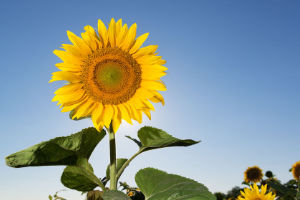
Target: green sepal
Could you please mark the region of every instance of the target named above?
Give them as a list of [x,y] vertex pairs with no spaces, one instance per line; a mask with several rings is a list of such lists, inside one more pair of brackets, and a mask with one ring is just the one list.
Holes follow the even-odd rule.
[[160,170],[152,168],[146,168],[141,170],[136,174],[135,179],[137,185],[141,191],[144,195],[146,200],[155,200],[178,199],[199,200],[216,200],[216,197],[202,184],[190,179],[173,174],[169,174]]
[[102,140],[105,135],[105,131],[98,132],[95,128],[91,127],[81,130],[80,132],[64,137],[59,137],[37,144],[26,149],[10,155],[5,158],[8,166],[17,168],[21,167],[36,166],[42,166],[65,165],[76,165],[79,159],[82,158],[89,159],[90,156],[97,144]]
[[119,191],[113,190],[108,191],[104,192],[104,193],[102,197],[105,200],[130,200],[132,199],[125,194]]
[[102,184],[100,180],[95,176],[93,172],[82,167],[76,166],[67,166],[64,170],[62,175],[61,177],[61,181],[64,186],[69,188],[84,192],[92,191],[95,187],[100,186],[100,188]]
[[189,139],[182,140],[174,137],[170,135],[164,131],[160,129],[148,126],[146,126],[141,128],[138,132],[138,136],[142,145],[140,149],[141,149],[142,152],[154,149],[169,147],[176,146],[188,146],[196,144],[200,142],[201,141],[196,141]]
[[[128,159],[124,158],[119,158],[118,160],[117,158],[116,165],[116,173],[117,171],[117,174],[120,169]],[[106,175],[106,179],[108,179],[109,181],[110,177],[110,165],[107,166]]]

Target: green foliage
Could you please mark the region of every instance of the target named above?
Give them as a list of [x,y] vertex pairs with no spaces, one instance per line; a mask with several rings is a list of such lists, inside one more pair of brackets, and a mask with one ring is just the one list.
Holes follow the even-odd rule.
[[298,190],[296,196],[296,200],[300,200],[300,180],[298,180],[298,182],[297,186]]
[[78,159],[83,158],[89,159],[90,156],[97,144],[102,140],[105,135],[105,131],[103,129],[100,133],[94,128],[90,127],[83,130],[75,134],[69,136],[63,137],[58,137],[45,142],[40,143],[18,152],[10,155],[6,157],[6,164],[11,167],[17,167],[40,166],[63,165],[77,165]]
[[165,172],[156,169],[150,168],[146,168],[141,170],[136,174],[135,179],[138,186],[147,199],[145,200],[172,200],[178,199],[201,200],[216,200],[215,196],[211,193],[208,190],[205,186],[193,180],[187,178],[172,174],[168,174]]
[[243,189],[237,186],[236,186],[234,187],[229,191],[227,192],[226,199],[233,198],[231,199],[235,199],[240,195],[240,191]]
[[224,200],[225,198],[225,194],[220,192],[218,192],[214,193],[214,194],[216,198],[216,200]]
[[109,191],[104,192],[103,197],[104,200],[130,200],[132,199],[123,193],[119,191],[111,190]]
[[100,186],[101,188],[102,184],[101,182],[94,174],[94,173],[82,167],[74,166],[67,166],[64,170],[64,171],[61,177],[61,181],[63,185],[71,189],[75,189],[76,190],[85,192],[93,190],[95,187]]
[[280,197],[277,199],[288,200],[294,200],[296,196],[297,192],[296,190],[290,187],[291,182],[283,185],[279,181],[273,180],[269,180],[268,182],[267,180],[267,185],[272,188],[276,192],[276,196]]
[[[119,158],[118,160],[117,158],[116,165],[116,171],[118,172],[120,169],[128,159],[124,158]],[[108,164],[106,172],[106,177],[109,181],[110,177],[110,167]]]
[[141,147],[142,151],[146,151],[160,148],[176,146],[188,146],[199,143],[201,141],[195,141],[190,139],[182,140],[174,137],[162,130],[157,128],[146,126],[141,128],[138,132],[138,136],[142,145]]

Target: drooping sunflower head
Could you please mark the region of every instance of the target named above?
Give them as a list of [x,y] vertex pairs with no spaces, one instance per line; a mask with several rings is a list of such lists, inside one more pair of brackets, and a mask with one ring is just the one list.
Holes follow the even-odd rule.
[[292,167],[292,173],[296,181],[297,179],[299,182],[300,178],[300,161],[299,161],[295,163],[294,163]]
[[254,183],[258,182],[263,178],[263,174],[261,169],[257,166],[252,166],[254,167],[248,167],[246,171],[244,173],[244,181],[247,183],[251,182]]
[[162,65],[166,63],[156,52],[158,45],[142,46],[148,36],[148,32],[136,38],[136,33],[137,25],[133,24],[129,29],[127,24],[123,24],[121,19],[116,22],[112,18],[108,28],[104,24],[100,19],[98,22],[98,33],[90,26],[84,26],[85,32],[81,33],[81,38],[69,31],[67,33],[72,44],[62,44],[63,50],[54,50],[54,54],[58,56],[64,62],[56,64],[56,67],[62,71],[52,73],[52,78],[49,82],[64,80],[68,83],[56,91],[53,101],[58,101],[58,105],[62,106],[62,112],[67,112],[72,111],[72,118],[77,119],[85,117],[91,117],[94,125],[100,131],[104,126],[108,127],[112,124],[114,132],[116,132],[123,119],[132,125],[132,119],[142,123],[142,113],[151,118],[150,111],[154,110],[153,106],[150,102],[165,104],[162,95],[157,91],[165,91],[166,87],[160,78],[165,75],[167,68]]
[[244,191],[241,191],[241,195],[239,196],[238,196],[237,200],[274,200],[275,198],[275,194],[271,193],[272,192],[266,193],[267,189],[267,185],[265,185],[261,186],[261,192],[259,189],[257,185],[255,184],[250,186],[250,190],[249,188],[245,188]]

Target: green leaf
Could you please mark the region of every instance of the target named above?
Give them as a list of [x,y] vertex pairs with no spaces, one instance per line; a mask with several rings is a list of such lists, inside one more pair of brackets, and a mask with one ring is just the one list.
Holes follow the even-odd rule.
[[[116,171],[118,172],[123,165],[128,159],[124,158],[119,158],[118,160],[117,158],[116,165]],[[109,181],[110,177],[110,165],[107,166],[106,175],[106,177]]]
[[141,148],[143,152],[146,151],[154,149],[167,147],[178,146],[188,146],[199,143],[201,141],[195,141],[190,139],[182,140],[174,137],[162,130],[157,128],[146,126],[141,128],[138,132],[138,136],[141,142],[142,146]]
[[109,191],[104,192],[103,196],[102,196],[104,200],[130,200],[132,199],[125,194],[119,191],[111,190]]
[[61,177],[61,181],[63,185],[71,189],[75,189],[76,190],[85,192],[93,190],[96,186],[101,186],[101,182],[92,172],[81,167],[75,166],[67,166],[64,170],[62,175]]
[[145,196],[145,200],[205,200],[216,200],[215,196],[211,193],[208,190],[204,185],[197,182],[193,180],[187,178],[172,174],[168,174],[165,172],[152,168],[146,168],[139,171],[135,176],[135,180],[138,186],[142,192]]
[[131,137],[127,135],[124,137],[126,137],[134,142],[141,148],[142,147],[142,143],[136,139]]
[[96,146],[103,138],[105,135],[105,131],[98,132],[95,128],[92,127],[81,130],[80,132],[64,137],[58,137],[45,142],[42,142],[26,149],[10,155],[6,157],[6,164],[11,167],[16,167],[41,166],[64,165],[76,165],[79,158],[83,158],[88,159]]

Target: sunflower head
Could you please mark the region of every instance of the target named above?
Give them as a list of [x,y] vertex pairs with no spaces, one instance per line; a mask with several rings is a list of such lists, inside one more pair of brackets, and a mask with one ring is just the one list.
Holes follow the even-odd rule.
[[300,161],[297,161],[297,162],[293,164],[292,169],[292,173],[296,181],[297,179],[299,182],[300,178]]
[[132,125],[132,119],[141,123],[143,112],[150,120],[151,116],[150,111],[154,110],[153,105],[149,102],[165,104],[162,95],[157,91],[165,91],[166,88],[160,78],[166,74],[165,60],[161,60],[161,56],[157,56],[157,45],[142,46],[149,34],[147,33],[136,38],[136,33],[137,25],[133,24],[129,29],[127,24],[123,24],[121,19],[116,22],[112,18],[107,29],[105,25],[100,19],[98,22],[98,31],[96,31],[90,26],[84,26],[85,32],[81,33],[81,38],[69,31],[67,33],[72,44],[62,44],[63,50],[55,50],[54,54],[58,56],[64,62],[56,64],[56,67],[62,71],[52,73],[52,78],[50,82],[63,80],[68,83],[56,91],[53,101],[57,101],[62,108],[62,112],[67,112],[71,111],[72,119],[77,119],[87,117],[91,117],[94,125],[100,131],[104,126],[109,127],[111,124],[115,133],[123,119]]
[[274,177],[274,176],[272,172],[273,171],[267,171],[265,174],[266,177],[270,178]]
[[275,198],[275,194],[270,193],[266,193],[267,189],[267,185],[262,185],[261,188],[261,192],[259,189],[257,185],[255,184],[250,186],[250,190],[249,188],[245,188],[244,191],[241,191],[241,195],[239,196],[238,196],[237,200],[274,200]]
[[255,183],[260,181],[262,179],[263,175],[262,171],[258,166],[254,166],[252,167],[248,167],[246,171],[244,173],[244,181],[247,183],[251,182]]

